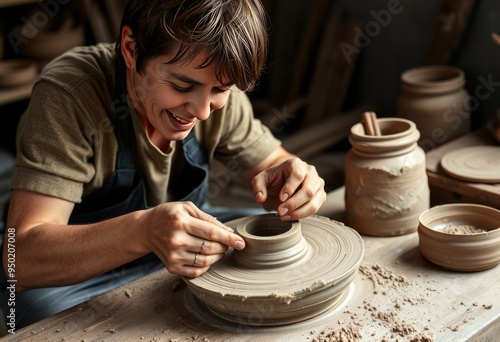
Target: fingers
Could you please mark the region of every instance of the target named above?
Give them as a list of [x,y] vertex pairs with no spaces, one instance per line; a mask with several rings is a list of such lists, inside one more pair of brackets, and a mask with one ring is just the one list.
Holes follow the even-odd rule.
[[224,244],[217,242],[206,240],[199,239],[194,237],[190,237],[186,248],[189,252],[203,254],[207,255],[212,254],[223,254],[228,250],[228,246]]
[[205,212],[204,212],[197,207],[191,202],[187,202],[186,205],[188,205],[188,211],[190,215],[194,217],[196,217],[204,221],[206,221],[214,224],[225,230],[230,231],[228,232],[233,232],[235,231],[231,228],[225,225],[221,222],[215,217]]
[[223,254],[211,255],[204,255],[200,253],[194,253],[194,257],[192,261],[192,267],[197,267],[201,268],[208,267],[212,264],[219,260],[223,257]]
[[326,193],[324,190],[324,181],[318,174],[314,166],[309,165],[298,158],[292,158],[279,165],[264,171],[255,177],[252,183],[257,203],[264,203],[265,209],[271,208],[276,211],[283,221],[293,220],[297,220],[316,213],[324,202],[326,198]]
[[[243,249],[245,247],[245,243],[243,239],[238,235],[232,232],[222,228],[217,225],[206,223],[199,225],[194,225],[189,227],[189,234],[207,241],[203,247],[206,250],[213,249],[218,252],[220,250],[215,248],[216,243],[221,244],[224,248],[228,247],[232,247],[239,250]],[[202,246],[199,243],[198,246]]]
[[[224,256],[224,252],[227,251],[227,246],[222,244],[208,241],[202,241],[199,247],[199,252],[186,252],[188,251],[181,252],[181,256],[179,256],[178,261],[174,263],[169,263],[172,265],[168,271],[188,277],[197,277],[208,271],[211,265],[220,260]],[[215,252],[222,247],[223,252],[221,253]]]
[[284,192],[295,190],[290,197],[277,207],[278,215],[281,216],[282,220],[297,220],[316,213],[324,202],[326,198],[326,193],[324,189],[325,184],[323,179],[318,175],[315,167],[307,164],[306,172],[301,180],[302,175],[298,172],[295,177],[291,176],[283,188],[284,188]]
[[155,237],[151,240],[155,246],[154,251],[162,260],[171,273],[192,277],[201,275],[214,263],[218,261],[230,247],[242,250],[245,246],[245,242],[239,235],[235,234],[233,229],[224,225],[214,217],[202,211],[190,202],[176,202],[162,205],[156,208],[156,213],[160,213],[160,220],[155,220],[157,225]]
[[217,242],[226,246],[240,250],[245,247],[245,242],[239,235],[235,234],[233,229],[224,225],[212,216],[194,207],[195,211],[191,213],[200,219],[194,221],[187,228],[188,233],[193,236],[202,239],[199,241],[206,241],[210,243],[207,247],[211,247],[211,243]]
[[278,214],[281,218],[282,221],[298,220],[314,214],[315,214],[326,200],[326,193],[322,187],[314,195],[304,194],[304,191],[300,190],[295,194],[287,201],[278,207]]
[[208,271],[211,265],[220,260],[225,254],[217,254],[205,255],[198,253],[186,253],[186,254],[182,261],[175,263],[166,263],[167,269],[170,273],[188,277],[197,277]]
[[253,178],[252,182],[252,186],[257,203],[263,203],[267,198],[267,172],[262,172]]

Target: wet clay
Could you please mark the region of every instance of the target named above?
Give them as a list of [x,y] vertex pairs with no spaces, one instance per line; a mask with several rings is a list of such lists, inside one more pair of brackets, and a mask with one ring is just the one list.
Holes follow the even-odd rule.
[[275,326],[299,322],[318,315],[335,306],[355,277],[364,254],[364,242],[356,231],[326,217],[314,216],[293,222],[283,222],[274,214],[247,217],[226,223],[245,239],[246,247],[243,251],[231,250],[217,263],[211,266],[210,270],[198,278],[185,278],[186,283],[192,294],[204,303],[212,312],[226,320],[246,325]]

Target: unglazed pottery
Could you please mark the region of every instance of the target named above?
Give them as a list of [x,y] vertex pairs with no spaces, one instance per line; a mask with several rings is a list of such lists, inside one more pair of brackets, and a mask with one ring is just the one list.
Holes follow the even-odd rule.
[[397,110],[398,116],[415,122],[421,134],[419,141],[420,146],[427,151],[470,131],[470,111],[469,94],[465,88],[465,79],[464,72],[459,68],[441,65],[417,67],[406,71],[401,75],[401,89],[397,101]]
[[0,61],[0,87],[15,87],[32,82],[34,81],[38,73],[37,64],[30,60],[17,59],[19,60],[8,60]]
[[314,216],[293,222],[283,222],[274,214],[252,216],[226,223],[245,239],[246,247],[242,251],[231,250],[204,274],[197,278],[184,278],[192,294],[204,303],[216,315],[226,320],[246,325],[263,326],[276,326],[299,322],[317,316],[336,305],[356,275],[364,254],[364,243],[361,237],[352,229],[325,217]]
[[500,146],[469,146],[446,153],[441,160],[441,166],[445,172],[455,178],[467,181],[485,183],[500,183]]
[[421,213],[429,208],[430,196],[425,164],[425,153],[417,144],[419,133],[414,122],[400,118],[381,118],[377,120],[381,131],[381,136],[366,135],[361,122],[353,126],[349,138],[352,148],[346,155],[345,164],[345,190],[346,224],[365,235],[383,236],[400,235],[415,232],[418,226],[418,218]]
[[[500,261],[500,210],[491,207],[475,204],[467,204],[461,203],[436,206],[422,213],[419,219],[420,223],[418,229],[420,251],[424,257],[435,264],[447,269],[467,272],[484,270],[496,266]],[[452,234],[443,232],[450,226],[468,226],[483,230],[484,232],[472,234]]]

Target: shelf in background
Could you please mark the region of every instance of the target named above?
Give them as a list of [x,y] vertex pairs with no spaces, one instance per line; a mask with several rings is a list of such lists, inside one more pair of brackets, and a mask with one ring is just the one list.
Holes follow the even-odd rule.
[[9,88],[1,89],[0,87],[0,105],[4,105],[10,103],[20,100],[26,99],[30,97],[32,88],[34,83],[28,83],[28,84],[13,88]]
[[36,0],[1,0],[0,3],[0,8],[4,8],[8,7],[21,5],[35,3],[38,1]]

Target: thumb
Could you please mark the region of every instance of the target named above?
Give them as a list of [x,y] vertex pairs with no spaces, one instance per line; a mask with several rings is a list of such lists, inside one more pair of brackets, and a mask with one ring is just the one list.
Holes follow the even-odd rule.
[[253,194],[254,194],[256,202],[260,204],[264,203],[266,201],[267,197],[267,178],[265,174],[265,170],[254,177],[252,181]]

